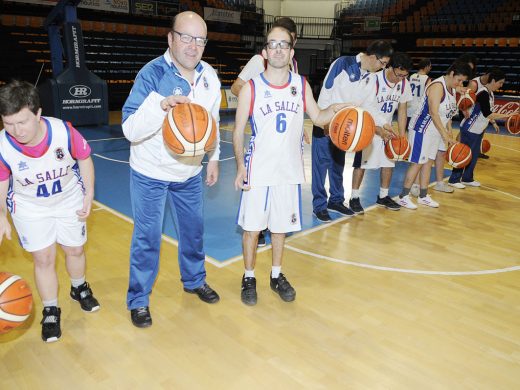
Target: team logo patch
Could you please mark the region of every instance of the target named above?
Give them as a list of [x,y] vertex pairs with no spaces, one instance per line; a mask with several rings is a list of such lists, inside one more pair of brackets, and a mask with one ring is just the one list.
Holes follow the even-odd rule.
[[206,90],[210,89],[209,88],[209,85],[207,80],[205,76],[203,78],[203,84]]
[[85,237],[86,232],[86,228],[85,223],[82,227],[81,236],[84,237]]
[[400,85],[397,85],[397,90],[399,93],[401,86]]
[[26,162],[24,161],[20,161],[18,164],[18,169],[19,171],[23,171],[29,169],[29,168]]
[[65,156],[65,154],[62,148],[61,147],[57,147],[54,152],[56,160],[59,161],[63,160],[63,159]]
[[368,84],[370,79],[367,75],[366,80],[365,82],[367,86]]
[[272,96],[271,94],[267,89],[264,94],[264,98],[271,98]]
[[293,213],[291,216],[291,224],[293,224],[293,225],[297,223],[298,220],[297,217],[296,213]]
[[176,96],[180,96],[183,95],[183,91],[182,88],[178,87],[176,87],[173,91],[172,95]]
[[386,87],[382,87],[382,91],[381,89],[382,92],[386,92]]
[[292,86],[290,90],[292,95],[295,96],[296,96],[297,92],[296,87],[294,86]]

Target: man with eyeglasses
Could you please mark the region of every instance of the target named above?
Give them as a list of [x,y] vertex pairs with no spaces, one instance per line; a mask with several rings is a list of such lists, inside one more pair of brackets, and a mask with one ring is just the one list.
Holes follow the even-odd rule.
[[[303,159],[303,134],[304,112],[315,123],[322,125],[329,123],[333,115],[345,104],[334,104],[321,111],[313,97],[310,86],[304,78],[289,70],[288,65],[294,54],[292,37],[289,31],[281,27],[275,27],[267,34],[267,41],[262,54],[267,61],[267,70],[250,80],[240,91],[233,135],[233,144],[237,167],[235,188],[242,191],[237,222],[243,228],[243,251],[245,271],[242,280],[241,299],[244,304],[253,305],[257,303],[256,281],[255,272],[257,239],[260,232],[268,227],[271,232],[272,246],[272,266],[270,276],[270,287],[285,302],[294,301],[296,294],[295,290],[281,271],[285,237],[286,233],[301,230],[301,184],[305,182]],[[247,152],[244,156],[244,131],[249,118],[252,125],[252,134]]]
[[[312,140],[312,178],[313,212],[318,220],[326,223],[332,221],[328,210],[336,212],[344,216],[351,216],[358,212],[362,212],[362,208],[354,207],[359,204],[359,192],[355,194],[353,203],[351,199],[350,208],[345,206],[345,202],[343,182],[343,174],[345,162],[345,153],[333,145],[324,127],[314,126]],[[348,103],[352,105],[359,105],[364,101],[363,88],[363,83],[370,72],[376,72],[386,66],[393,51],[392,46],[387,42],[379,40],[369,45],[366,51],[355,56],[342,56],[335,60],[331,65],[323,83],[318,102],[320,109],[335,103]],[[325,188],[325,180],[327,173],[329,178],[330,198]]]
[[[406,79],[412,67],[412,59],[405,53],[395,52],[392,56],[388,67],[366,78],[366,85],[368,97],[360,106],[372,115],[376,126],[376,132],[371,144],[366,148],[356,153],[353,165],[352,192],[359,192],[366,169],[381,169],[379,194],[376,201],[377,205],[393,211],[400,211],[400,206],[389,195],[389,189],[395,162],[387,158],[385,151],[385,143],[396,136],[391,124],[396,109],[398,113],[398,131],[400,136],[404,137],[406,133],[407,113],[407,103],[413,99],[409,81]],[[362,207],[360,203],[357,213]]]
[[215,150],[208,155],[209,159],[205,183],[211,187],[218,180],[219,138],[218,124],[221,97],[220,84],[216,71],[201,59],[207,40],[207,27],[202,18],[193,11],[179,13],[173,20],[173,28],[168,34],[168,50],[161,56],[151,61],[141,69],[123,109],[123,132],[131,143],[130,154],[130,185],[134,223],[130,260],[130,277],[127,298],[127,306],[131,313],[132,323],[139,328],[153,325],[149,309],[149,297],[159,269],[159,257],[165,204],[168,199],[178,234],[178,258],[184,291],[197,295],[203,302],[216,303],[219,299],[218,294],[206,283],[205,256],[203,245],[203,219],[202,156],[190,158],[175,156],[164,146],[161,129],[164,119],[170,109],[177,104],[193,102],[205,107],[217,123],[217,145]]
[[[231,87],[231,92],[236,96],[238,96],[241,89],[249,80],[265,71],[267,64],[267,60],[260,54],[256,54],[251,58],[243,68]],[[293,39],[293,45],[295,45],[297,40],[297,27],[295,22],[289,17],[280,17],[273,22],[273,27],[283,27],[289,31]],[[264,231],[260,233],[258,240],[258,247],[266,246],[266,242],[265,235],[267,231]],[[298,73],[297,60],[293,57],[289,66],[293,72]],[[307,136],[305,132],[303,136]]]

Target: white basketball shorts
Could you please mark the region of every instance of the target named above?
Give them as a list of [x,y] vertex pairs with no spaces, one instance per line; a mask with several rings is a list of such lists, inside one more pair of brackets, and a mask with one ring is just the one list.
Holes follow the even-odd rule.
[[261,231],[267,228],[274,233],[287,233],[301,230],[302,205],[301,196],[301,185],[297,184],[284,185],[265,187],[254,187],[247,191],[242,191],[237,222],[245,231]]

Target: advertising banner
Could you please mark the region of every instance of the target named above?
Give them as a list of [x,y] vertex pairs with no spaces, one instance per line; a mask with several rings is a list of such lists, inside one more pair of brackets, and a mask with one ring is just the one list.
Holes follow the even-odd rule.
[[226,23],[230,23],[239,24],[241,23],[240,18],[241,12],[228,10],[204,7],[204,19],[207,21],[214,21]]

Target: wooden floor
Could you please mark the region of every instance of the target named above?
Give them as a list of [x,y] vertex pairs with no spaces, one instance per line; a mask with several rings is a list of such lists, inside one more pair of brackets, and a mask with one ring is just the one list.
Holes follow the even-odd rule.
[[[40,340],[41,303],[36,295],[34,313],[23,327],[0,337],[0,389],[302,389],[520,389],[520,172],[520,138],[486,135],[492,141],[491,159],[479,161],[476,178],[483,183],[483,188],[459,190],[454,194],[432,194],[442,204],[438,210],[421,207],[415,211],[403,210],[396,212],[374,209],[361,216],[293,236],[287,243],[283,270],[298,291],[295,303],[283,303],[269,288],[270,250],[260,253],[257,268],[259,300],[257,307],[247,307],[240,302],[241,260],[220,268],[207,264],[208,281],[222,296],[218,305],[203,304],[195,296],[181,292],[175,245],[163,243],[162,267],[150,302],[154,325],[145,330],[132,327],[125,305],[131,223],[100,207],[89,220],[88,279],[103,308],[98,313],[86,314],[68,298],[68,280],[61,256],[59,260],[63,336],[58,343],[46,344]],[[21,275],[34,287],[31,261],[14,240],[0,246],[0,269]]]

